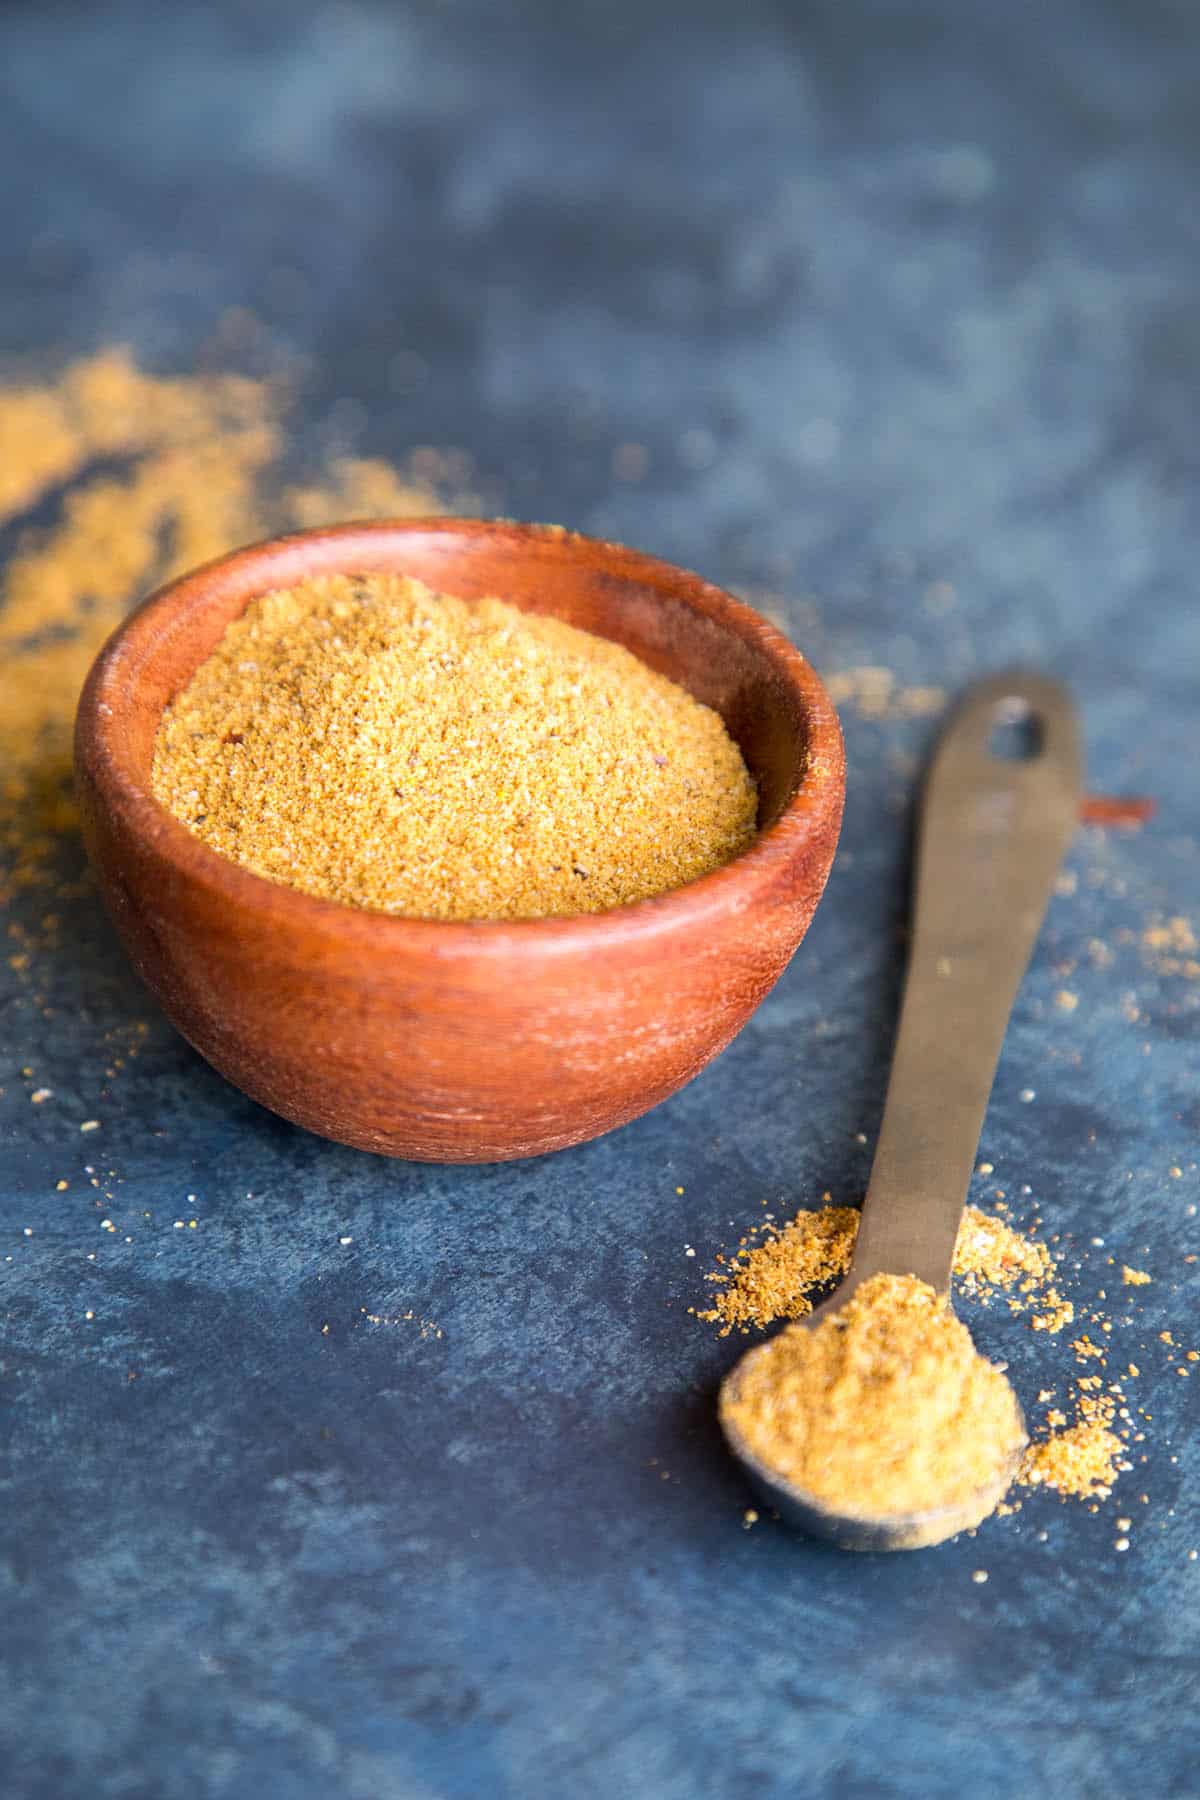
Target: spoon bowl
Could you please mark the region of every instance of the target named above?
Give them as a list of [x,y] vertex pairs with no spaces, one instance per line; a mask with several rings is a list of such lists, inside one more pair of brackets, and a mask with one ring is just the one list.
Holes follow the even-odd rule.
[[[353,525],[295,535],[243,550],[168,585],[120,627],[100,654],[79,701],[75,768],[86,842],[104,900],[134,965],[181,1032],[231,1082],[275,1112],[329,1138],[393,1156],[447,1162],[493,1161],[533,1155],[592,1138],[644,1112],[695,1076],[734,1036],[783,971],[806,930],[827,880],[841,823],[845,764],[836,713],[817,676],[793,645],[752,610],[695,575],[637,552],[551,528],[472,520],[432,519]],[[324,574],[394,571],[468,599],[493,595],[619,642],[720,713],[759,785],[759,834],[746,853],[697,881],[641,903],[576,917],[461,923],[394,916],[324,901],[256,875],[209,849],[154,799],[149,776],[161,714],[253,597]]]
[[[870,1515],[834,1510],[824,1501],[792,1483],[782,1481],[750,1446],[730,1415],[730,1403],[737,1399],[739,1385],[769,1345],[761,1344],[747,1352],[721,1384],[719,1420],[727,1442],[757,1494],[787,1525],[842,1549],[866,1552],[886,1552],[926,1548],[976,1526],[991,1514],[1016,1477],[1026,1440],[1024,1418],[1021,1414],[1022,1442],[998,1467],[994,1478],[956,1503],[918,1512]],[[845,1294],[836,1294],[800,1323],[806,1329],[836,1312],[853,1291],[848,1277]]]

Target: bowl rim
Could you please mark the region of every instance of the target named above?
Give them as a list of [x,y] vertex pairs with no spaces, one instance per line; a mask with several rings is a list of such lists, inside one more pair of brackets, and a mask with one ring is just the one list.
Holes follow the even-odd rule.
[[[363,947],[441,957],[580,952],[697,928],[719,915],[748,911],[778,888],[809,845],[832,830],[835,848],[844,797],[845,757],[838,715],[819,676],[796,647],[754,609],[687,569],[620,544],[551,526],[449,515],[349,523],[284,534],[243,547],[171,580],[150,595],[111,634],[90,669],[79,700],[75,736],[76,769],[101,795],[126,832],[174,875],[299,937],[332,937]],[[610,571],[670,595],[764,651],[805,714],[808,736],[808,761],[799,785],[776,820],[733,860],[677,889],[598,912],[524,919],[441,920],[386,913],[312,895],[253,872],[205,845],[155,797],[139,773],[123,729],[122,695],[133,694],[159,640],[181,613],[244,588],[245,601],[323,573],[354,572],[356,555],[377,561],[390,543],[419,535],[491,538],[534,552],[559,544],[581,546]]]

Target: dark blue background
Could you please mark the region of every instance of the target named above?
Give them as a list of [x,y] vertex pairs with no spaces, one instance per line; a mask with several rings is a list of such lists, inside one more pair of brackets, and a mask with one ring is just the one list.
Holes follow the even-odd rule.
[[[620,537],[752,592],[826,672],[872,663],[947,689],[1015,657],[1068,676],[1084,710],[1093,787],[1155,794],[1160,817],[1139,836],[1082,832],[1015,1014],[982,1147],[1001,1186],[1060,1234],[1078,1299],[1109,1282],[1115,1367],[1138,1361],[1149,1457],[1097,1514],[1040,1495],[971,1538],[914,1557],[851,1559],[757,1524],[712,1426],[713,1387],[740,1348],[689,1317],[714,1252],[763,1211],[862,1192],[893,1026],[912,776],[934,723],[846,715],[851,778],[844,844],[824,906],[789,974],[729,1053],[678,1098],[608,1140],[534,1164],[463,1170],[394,1165],[322,1143],[265,1115],[214,1076],[153,1013],[89,899],[48,979],[49,1022],[15,982],[2,1012],[4,1457],[1,1472],[6,1677],[0,1693],[6,1796],[383,1800],[523,1796],[1195,1794],[1200,1631],[1197,1404],[1155,1334],[1197,1338],[1197,984],[1142,943],[1158,914],[1196,916],[1197,667],[1200,29],[1188,4],[668,3],[81,5],[30,2],[0,16],[0,343],[48,359],[125,339],[154,367],[183,369],[227,306],[246,305],[309,367],[302,430],[355,432],[363,450],[399,459],[418,442],[468,449],[502,510]],[[1065,1344],[971,1308],[983,1348],[1009,1358],[1025,1401],[1075,1372]],[[141,1056],[110,1083],[103,1068],[139,1018],[151,1021]],[[1154,1285],[1118,1295],[1107,1255],[1151,1269]],[[634,441],[650,453],[642,481],[614,477],[613,450]],[[81,1166],[89,1156],[114,1198],[98,1209]],[[1129,1553],[1114,1552],[1117,1514],[1135,1516]]]

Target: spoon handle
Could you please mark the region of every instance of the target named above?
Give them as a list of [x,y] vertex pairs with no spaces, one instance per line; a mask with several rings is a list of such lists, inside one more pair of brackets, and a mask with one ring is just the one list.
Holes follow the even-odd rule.
[[[1076,827],[1083,771],[1077,722],[1070,698],[1060,685],[1030,673],[1007,673],[972,688],[937,747],[921,801],[910,959],[882,1126],[864,1206],[850,1280],[854,1284],[877,1272],[911,1273],[943,1292],[948,1286],[958,1229],[1008,1017],[1037,937],[1057,869]],[[1024,733],[1022,756],[998,754],[997,735],[1005,730]]]

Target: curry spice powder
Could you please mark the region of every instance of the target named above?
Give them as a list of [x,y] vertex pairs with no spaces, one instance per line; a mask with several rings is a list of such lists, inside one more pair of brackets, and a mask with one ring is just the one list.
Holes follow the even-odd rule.
[[210,847],[261,875],[348,905],[442,920],[510,919],[589,913],[644,899],[703,876],[750,845],[756,825],[757,789],[719,715],[616,643],[492,598],[467,602],[393,573],[323,577],[254,599],[163,716],[152,770],[155,796]]
[[968,1331],[933,1288],[911,1276],[877,1275],[862,1283],[843,1307],[813,1326],[791,1324],[752,1355],[734,1386],[722,1391],[722,1419],[767,1470],[839,1513],[864,1519],[914,1514],[964,1504],[997,1482],[1025,1443],[1020,1410],[1006,1377],[976,1351]]

